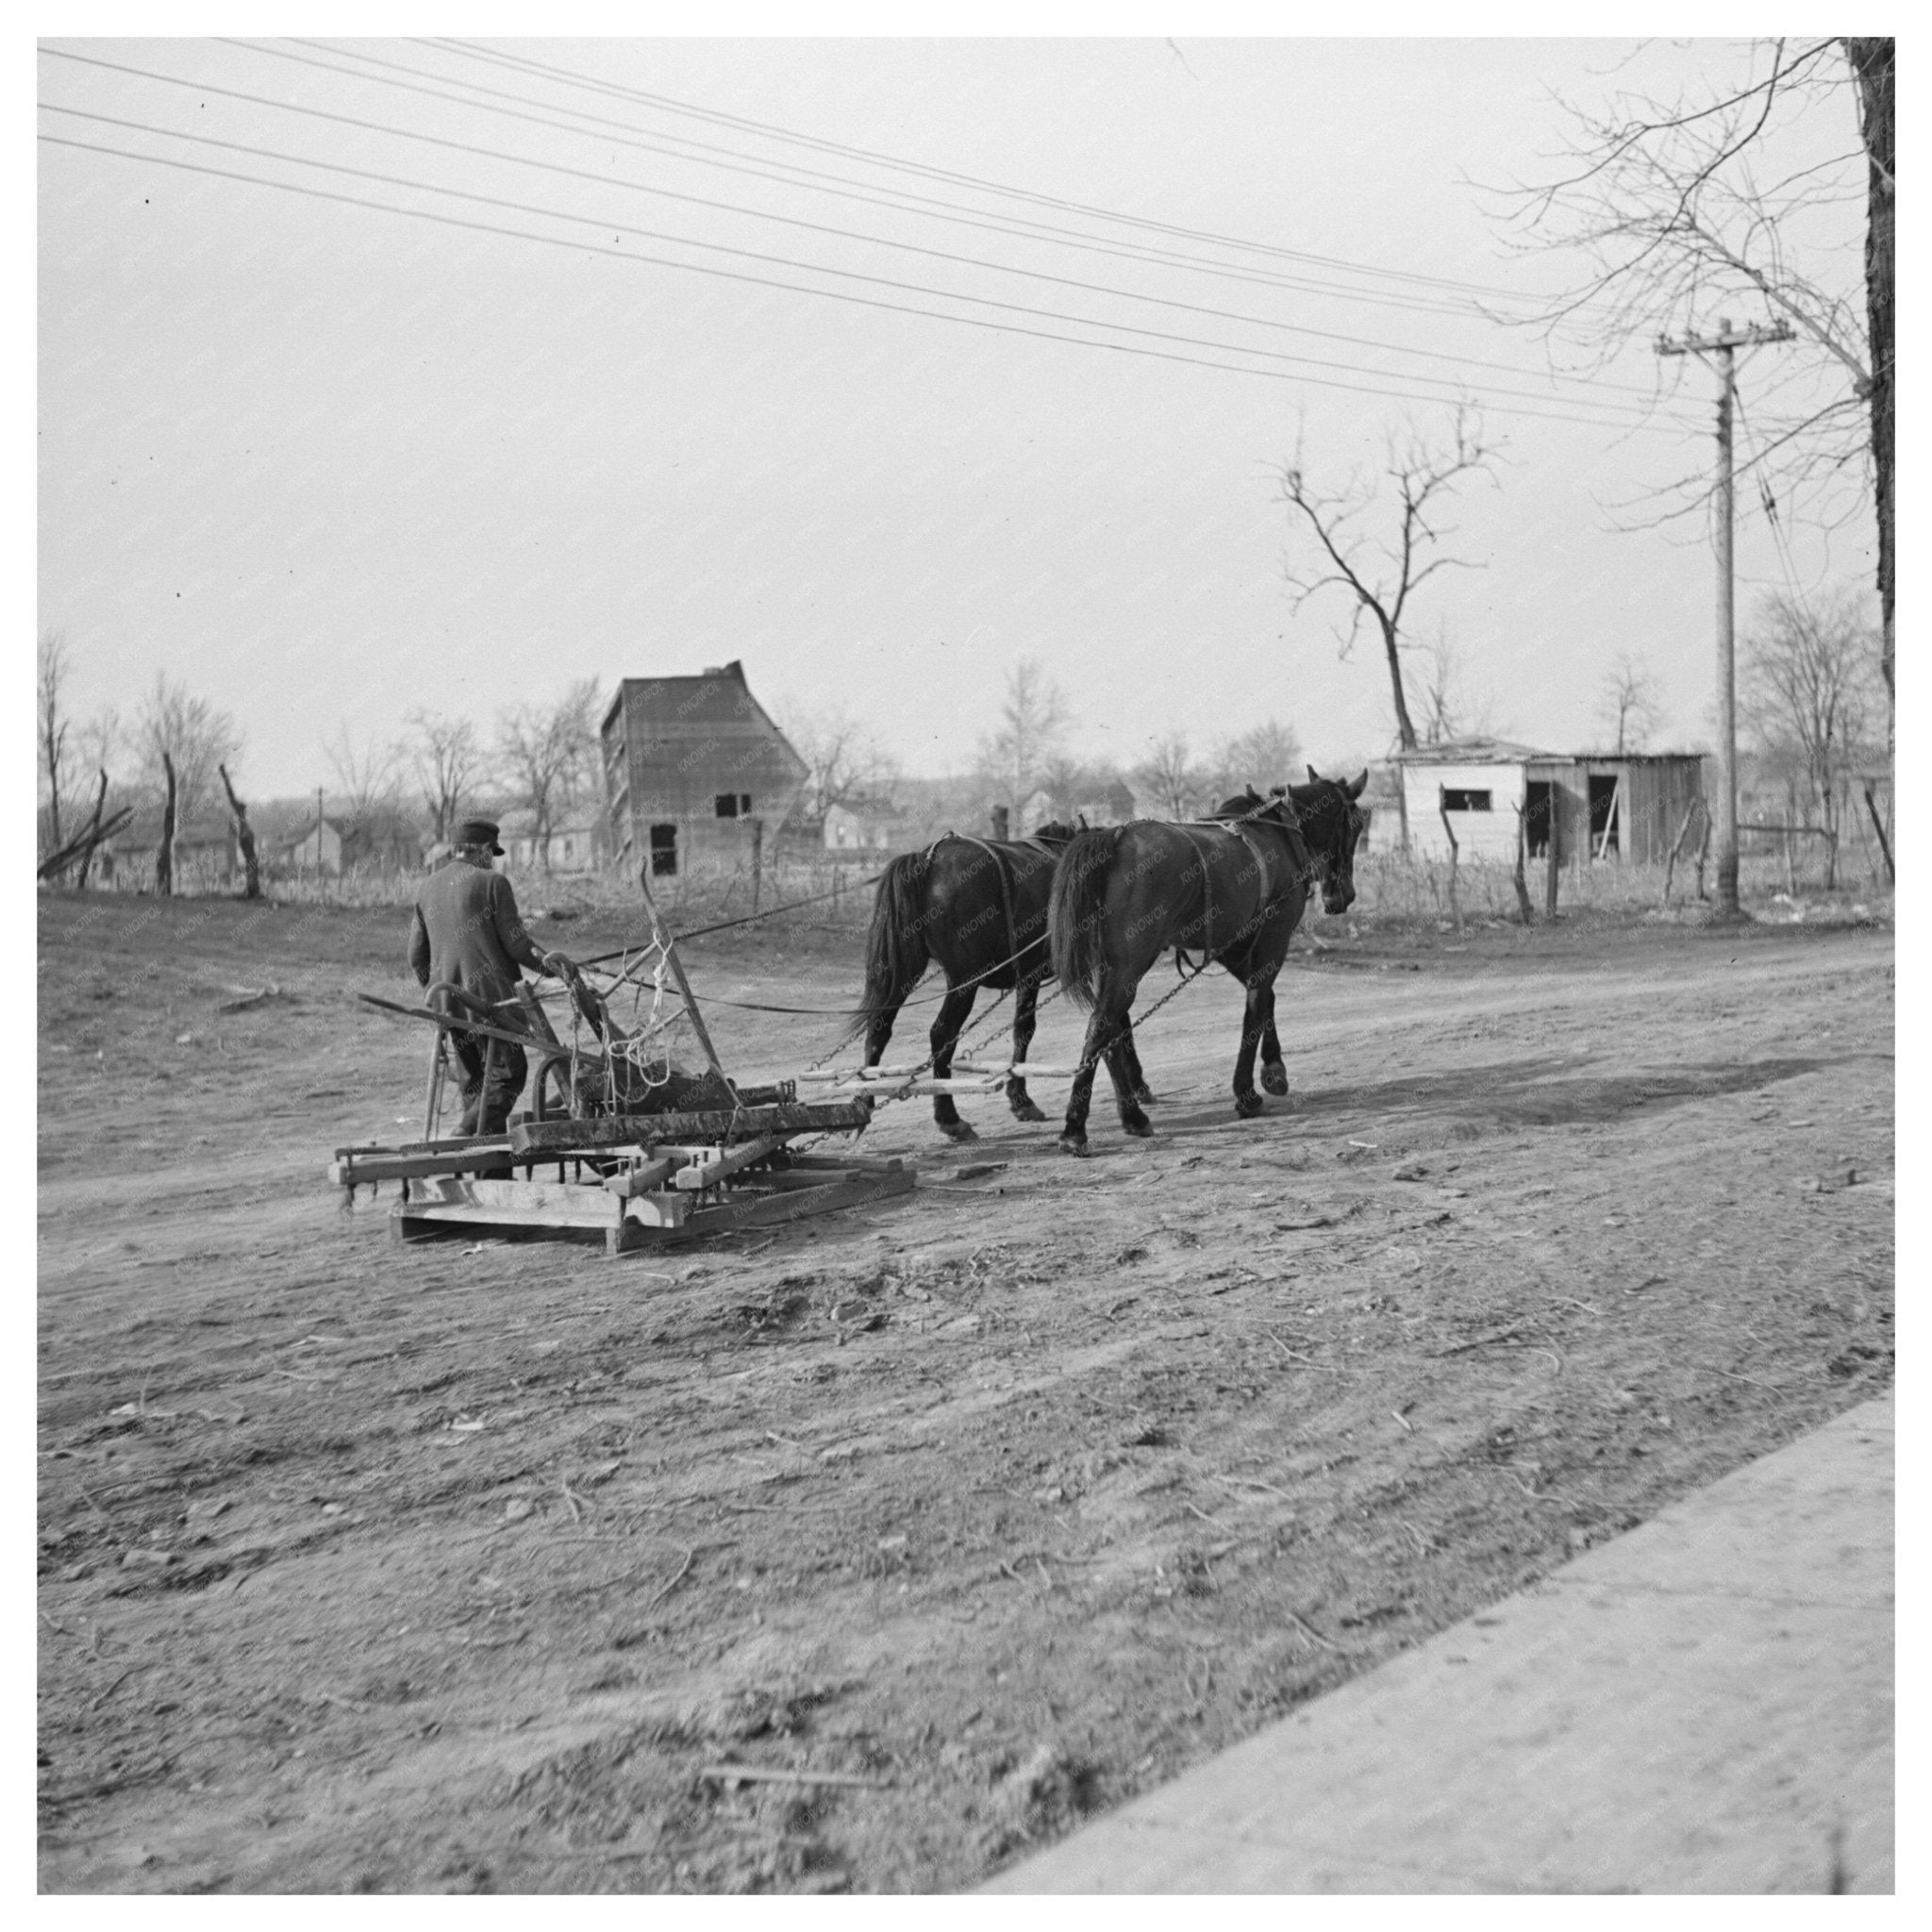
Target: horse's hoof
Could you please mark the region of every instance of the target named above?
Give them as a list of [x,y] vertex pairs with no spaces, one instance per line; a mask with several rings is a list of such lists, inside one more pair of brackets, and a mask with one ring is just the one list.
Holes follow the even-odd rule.
[[1089,1152],[1088,1144],[1084,1133],[1076,1137],[1064,1133],[1058,1139],[1058,1145],[1062,1153],[1078,1158],[1085,1158]]
[[1158,1096],[1142,1082],[1135,1087],[1133,1098],[1142,1107],[1158,1104]]
[[1151,1123],[1138,1111],[1130,1115],[1124,1114],[1122,1118],[1123,1128],[1129,1135],[1138,1138],[1150,1138],[1153,1133]]
[[1043,1122],[1047,1117],[1038,1105],[1027,1099],[1013,1106],[1012,1112],[1015,1119],[1023,1122],[1033,1123]]
[[973,1126],[962,1120],[957,1120],[949,1123],[939,1123],[941,1131],[952,1140],[959,1141],[971,1141],[978,1138]]
[[1289,1091],[1289,1082],[1284,1064],[1280,1062],[1263,1063],[1259,1081],[1265,1092],[1277,1096],[1286,1096]]
[[1251,1092],[1235,1096],[1235,1109],[1238,1116],[1244,1119],[1260,1115],[1264,1109],[1264,1103],[1258,1094]]

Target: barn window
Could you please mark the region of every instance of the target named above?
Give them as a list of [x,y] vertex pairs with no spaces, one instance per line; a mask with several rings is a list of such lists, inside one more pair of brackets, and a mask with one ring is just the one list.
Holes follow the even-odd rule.
[[653,875],[674,875],[677,873],[676,828],[675,824],[658,824],[650,828],[650,869]]
[[1489,812],[1492,809],[1491,800],[1492,794],[1491,790],[1469,790],[1445,788],[1442,796],[1443,808],[1450,811]]
[[738,793],[722,793],[715,796],[715,816],[721,819],[736,818],[739,814]]

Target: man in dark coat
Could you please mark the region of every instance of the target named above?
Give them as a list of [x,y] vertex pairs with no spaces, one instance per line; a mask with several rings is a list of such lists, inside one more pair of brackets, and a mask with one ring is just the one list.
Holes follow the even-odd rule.
[[[450,984],[491,1005],[515,1001],[521,968],[563,976],[571,968],[564,954],[541,952],[533,944],[522,922],[508,878],[491,869],[491,858],[502,854],[494,823],[472,819],[454,828],[450,859],[426,878],[418,893],[408,944],[408,964],[422,985]],[[454,1029],[449,1036],[463,1073],[461,1134],[501,1134],[527,1075],[527,1062],[521,1047]],[[522,1014],[513,1003],[501,1008],[496,1024],[523,1031]]]

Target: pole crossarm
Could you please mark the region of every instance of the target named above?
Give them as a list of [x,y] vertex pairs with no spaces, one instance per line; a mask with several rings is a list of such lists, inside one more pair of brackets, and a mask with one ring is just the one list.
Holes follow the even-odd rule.
[[1738,328],[1721,322],[1717,334],[1708,336],[1687,336],[1677,341],[1659,335],[1655,351],[1660,356],[1707,353],[1720,350],[1769,345],[1796,340],[1795,332],[1788,322],[1782,320],[1770,324],[1749,324]]

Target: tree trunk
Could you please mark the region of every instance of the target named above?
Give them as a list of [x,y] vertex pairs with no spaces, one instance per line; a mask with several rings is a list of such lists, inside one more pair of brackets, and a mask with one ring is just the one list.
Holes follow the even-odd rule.
[[96,802],[91,819],[86,848],[82,855],[77,876],[77,888],[85,890],[98,841],[101,817],[108,782],[105,769],[100,769],[98,774],[98,787]]
[[155,888],[158,896],[173,896],[173,849],[175,831],[176,782],[173,759],[164,750],[161,757],[165,776],[166,790],[160,841],[155,857]]
[[244,867],[244,899],[255,900],[260,896],[259,873],[255,839],[248,823],[245,807],[237,796],[225,765],[219,765],[218,769],[225,791]]
[[1522,922],[1526,928],[1535,923],[1533,907],[1526,888],[1525,866],[1527,841],[1525,806],[1517,807],[1517,837],[1513,879],[1513,883]]
[[1894,421],[1895,42],[1892,38],[1847,38],[1843,44],[1859,89],[1861,132],[1868,158],[1868,227],[1865,255],[1871,364],[1870,404],[1878,541],[1877,578],[1881,608],[1882,641],[1881,666],[1889,692],[1888,751],[1893,747],[1895,527],[1894,523]]
[[1418,747],[1418,739],[1407,706],[1402,676],[1397,635],[1393,625],[1385,623],[1381,625],[1391,681],[1393,705],[1401,749],[1406,752],[1414,752]]

